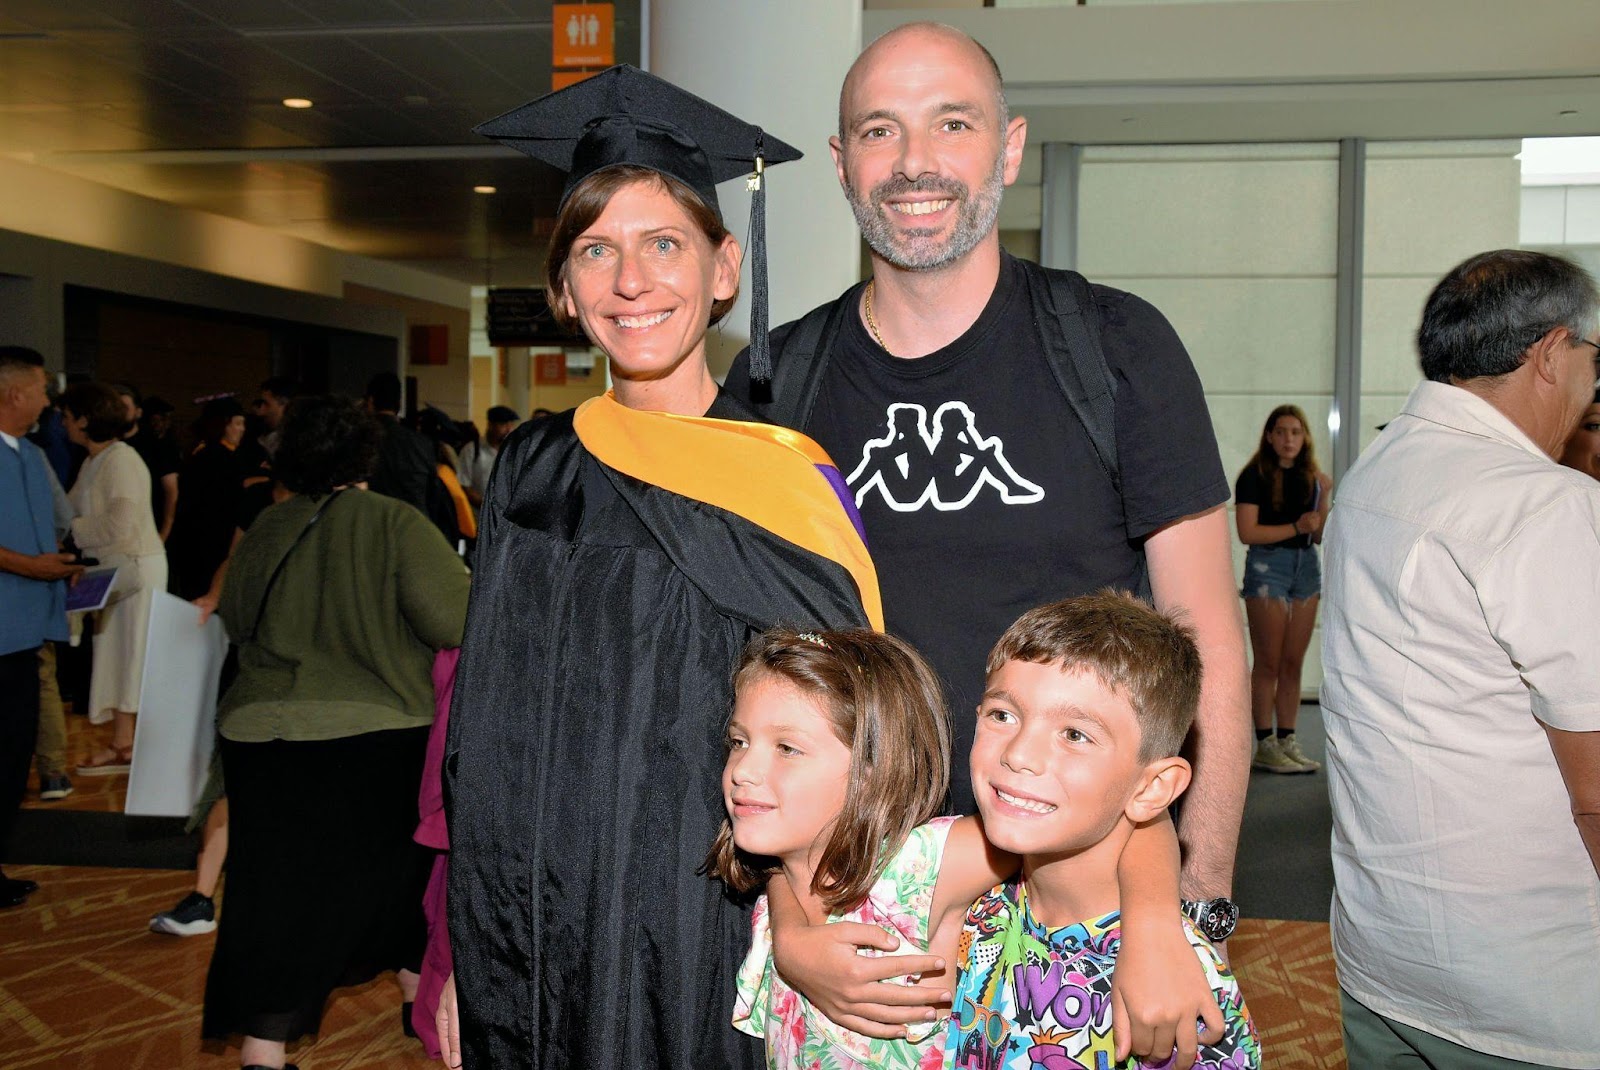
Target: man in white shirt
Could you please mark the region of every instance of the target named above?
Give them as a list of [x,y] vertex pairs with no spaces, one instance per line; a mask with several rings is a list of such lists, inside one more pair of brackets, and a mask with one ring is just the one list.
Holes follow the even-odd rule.
[[514,410],[506,406],[493,406],[486,412],[486,429],[482,438],[466,445],[460,452],[458,478],[469,501],[475,509],[480,508],[500,446],[520,422],[520,418]]
[[1328,732],[1335,891],[1331,917],[1350,1067],[1600,1067],[1600,648],[1600,484],[1552,460],[1593,396],[1599,351],[1596,283],[1576,264],[1543,254],[1504,250],[1478,255],[1449,272],[1430,295],[1417,338],[1426,380],[1344,479],[1327,530],[1322,704]]

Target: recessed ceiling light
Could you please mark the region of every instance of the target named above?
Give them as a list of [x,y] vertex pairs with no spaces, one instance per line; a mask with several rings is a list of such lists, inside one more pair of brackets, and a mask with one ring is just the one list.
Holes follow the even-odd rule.
[[497,187],[490,185],[474,185],[473,192],[480,194],[493,194],[497,192]]
[[281,100],[284,107],[295,109],[307,109],[313,107],[313,102],[306,98],[292,97]]

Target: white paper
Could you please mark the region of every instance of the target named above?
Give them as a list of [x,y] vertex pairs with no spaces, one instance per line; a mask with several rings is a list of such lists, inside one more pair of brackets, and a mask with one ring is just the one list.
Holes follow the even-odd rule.
[[214,743],[218,683],[227,648],[222,622],[214,616],[202,626],[197,623],[199,610],[192,604],[162,591],[153,596],[136,732],[125,810],[129,815],[187,817],[204,786]]

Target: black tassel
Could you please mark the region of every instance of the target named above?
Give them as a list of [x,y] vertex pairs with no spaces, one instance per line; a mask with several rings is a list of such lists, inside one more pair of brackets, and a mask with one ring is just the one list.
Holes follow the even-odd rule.
[[769,306],[765,217],[764,145],[758,137],[755,157],[756,171],[750,182],[752,193],[750,235],[751,276],[752,281],[749,368],[751,380],[757,383],[769,383],[773,377],[768,334]]

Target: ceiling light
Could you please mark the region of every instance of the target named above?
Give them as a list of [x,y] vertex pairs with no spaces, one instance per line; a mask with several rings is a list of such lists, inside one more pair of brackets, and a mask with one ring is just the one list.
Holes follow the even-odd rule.
[[292,97],[282,99],[283,106],[293,109],[307,109],[313,107],[313,102],[306,98]]
[[492,185],[474,185],[473,192],[480,194],[493,194],[497,192],[497,188]]

